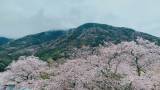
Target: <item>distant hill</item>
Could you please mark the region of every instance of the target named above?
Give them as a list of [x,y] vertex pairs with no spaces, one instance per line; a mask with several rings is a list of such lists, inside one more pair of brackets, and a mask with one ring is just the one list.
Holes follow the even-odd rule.
[[12,40],[4,37],[0,37],[0,45],[2,45],[7,43]]
[[67,30],[61,30],[44,32],[32,35],[25,36],[25,37],[12,41],[11,41],[0,47],[1,48],[0,55],[0,71],[3,71],[6,66],[13,60],[15,60],[20,56],[25,55],[29,56],[30,55],[34,55],[39,57],[44,60],[53,59],[53,60],[57,60],[61,58],[69,58],[72,50],[74,48],[80,48],[85,46],[92,47],[96,47],[100,44],[103,45],[105,41],[106,42],[111,42],[116,44],[121,42],[124,41],[134,41],[138,38],[136,37],[141,37],[157,44],[160,45],[160,38],[144,33],[136,31],[135,30],[123,27],[116,27],[104,24],[92,23],[87,23],[75,28]]

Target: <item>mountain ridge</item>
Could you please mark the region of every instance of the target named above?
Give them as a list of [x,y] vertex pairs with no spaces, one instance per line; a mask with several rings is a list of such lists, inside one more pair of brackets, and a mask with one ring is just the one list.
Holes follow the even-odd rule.
[[11,39],[4,37],[0,37],[0,45],[6,44],[7,43],[11,41],[13,39]]
[[92,47],[96,47],[105,43],[103,42],[109,42],[117,44],[123,41],[135,41],[138,37],[154,42],[158,45],[160,45],[160,38],[155,36],[151,35],[128,28],[122,27],[115,27],[110,25],[94,23],[87,23],[75,28],[73,28],[66,30],[49,31],[31,35],[28,35],[22,38],[17,39],[9,42],[2,46],[0,46],[2,49],[0,52],[0,57],[1,55],[0,62],[0,71],[3,71],[6,66],[13,60],[17,60],[18,57],[21,56],[25,55],[26,56],[34,55],[39,57],[43,60],[47,61],[48,59],[57,60],[61,58],[69,58],[73,48],[82,48],[83,46]]

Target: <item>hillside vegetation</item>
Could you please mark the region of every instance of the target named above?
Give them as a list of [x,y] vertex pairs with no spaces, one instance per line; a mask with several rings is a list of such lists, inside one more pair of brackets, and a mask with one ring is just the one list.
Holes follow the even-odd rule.
[[75,49],[77,48],[79,49],[85,47],[89,47],[93,48],[98,46],[100,45],[104,45],[104,42],[110,42],[116,44],[117,44],[123,41],[134,41],[139,37],[154,42],[158,45],[160,45],[160,38],[144,33],[136,31],[135,30],[123,27],[116,27],[108,25],[95,23],[87,23],[75,28],[67,30],[61,30],[44,32],[32,35],[29,35],[19,39],[10,41],[10,42],[0,46],[0,71],[4,71],[7,65],[8,66],[13,60],[17,60],[19,56],[24,56],[22,55],[28,56],[32,55],[36,56],[45,61],[49,61],[52,60],[63,63],[64,60],[70,58],[74,58],[72,53],[75,53]]

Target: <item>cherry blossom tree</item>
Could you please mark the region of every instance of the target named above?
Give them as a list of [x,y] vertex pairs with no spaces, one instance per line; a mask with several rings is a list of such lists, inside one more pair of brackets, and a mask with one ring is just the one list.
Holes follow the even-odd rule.
[[29,83],[29,82],[33,83],[30,81],[41,80],[42,76],[42,75],[44,72],[44,71],[48,69],[47,63],[46,63],[41,60],[39,60],[39,58],[32,56],[26,57],[22,56],[24,57],[20,57],[19,60],[15,61],[8,66],[7,69],[9,69],[5,72],[4,73],[4,74],[7,73],[3,78],[5,79],[3,83],[4,84],[8,84],[13,83],[17,85],[25,82]]
[[87,50],[83,49],[81,50],[74,49],[76,53],[72,55],[74,58],[67,60],[64,64],[56,65],[56,67],[52,66],[53,64],[48,64],[40,60],[36,57],[31,56],[29,57],[21,57],[18,61],[14,62],[10,65],[5,73],[5,77],[2,81],[12,81],[16,82],[16,87],[19,88],[27,87],[33,90],[142,90],[160,90],[160,69],[159,71],[160,63],[160,47],[148,41],[138,37],[137,41],[125,42],[120,43],[116,45],[117,44],[107,44],[107,42],[105,46],[100,46],[96,48],[92,49],[87,48]]

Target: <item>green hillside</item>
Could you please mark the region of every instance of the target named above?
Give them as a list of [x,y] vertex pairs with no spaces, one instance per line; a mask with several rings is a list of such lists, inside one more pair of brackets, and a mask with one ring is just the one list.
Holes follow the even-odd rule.
[[116,44],[121,42],[124,41],[130,41],[135,40],[138,38],[136,37],[141,37],[157,44],[160,45],[160,38],[144,33],[135,31],[135,30],[123,27],[116,27],[104,24],[92,23],[86,23],[76,28],[67,30],[61,30],[44,32],[32,35],[29,35],[19,39],[12,41],[9,42],[4,45],[0,46],[0,71],[3,71],[8,64],[13,60],[16,60],[19,56],[26,55],[26,56],[33,55],[40,57],[42,60],[46,60],[47,61],[48,59],[57,60],[61,58],[69,58],[72,50],[74,48],[80,48],[86,46],[91,47],[95,47],[99,45],[99,44],[103,45],[105,41],[106,42],[111,42]]

